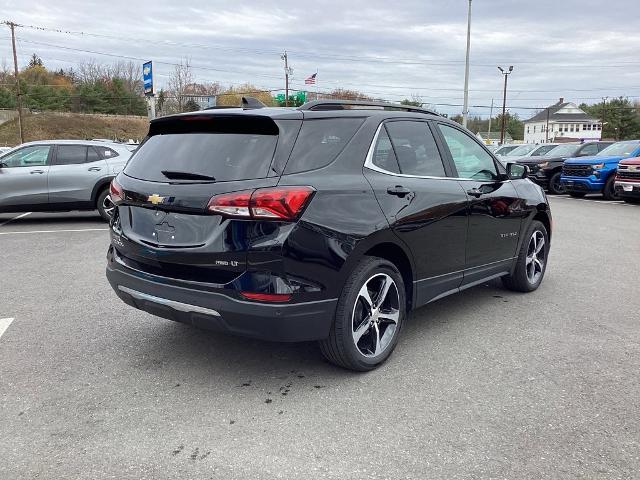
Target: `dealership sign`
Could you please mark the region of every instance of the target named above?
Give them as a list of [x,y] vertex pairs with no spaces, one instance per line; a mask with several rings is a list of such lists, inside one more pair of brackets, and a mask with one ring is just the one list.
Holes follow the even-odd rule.
[[144,95],[153,95],[153,81],[152,62],[150,61],[143,64],[143,79]]

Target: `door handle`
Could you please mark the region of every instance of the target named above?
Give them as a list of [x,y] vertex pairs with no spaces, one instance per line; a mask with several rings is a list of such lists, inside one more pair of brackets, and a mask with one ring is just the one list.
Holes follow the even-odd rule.
[[96,166],[88,168],[88,171],[100,171],[101,169],[101,167],[94,167]]
[[474,188],[467,190],[467,194],[474,197],[479,198],[483,193],[480,189],[476,188]]
[[387,193],[402,198],[411,193],[412,193],[411,190],[407,189],[407,188],[400,185],[396,185],[395,187],[388,187],[387,189]]
[[44,170],[34,170],[30,171],[30,174],[43,174],[45,173]]

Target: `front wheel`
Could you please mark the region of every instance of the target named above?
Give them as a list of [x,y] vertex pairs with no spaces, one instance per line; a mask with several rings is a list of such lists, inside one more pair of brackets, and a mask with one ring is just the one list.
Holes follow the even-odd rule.
[[551,177],[549,181],[549,185],[548,189],[550,193],[555,194],[562,194],[566,193],[566,189],[562,184],[560,180],[561,176],[561,172],[555,172]]
[[111,200],[109,192],[109,188],[104,188],[100,193],[97,198],[96,207],[100,215],[106,222],[110,221],[112,217],[114,212],[115,206]]
[[329,337],[319,342],[322,353],[331,363],[351,370],[362,371],[372,370],[384,362],[391,354],[395,346],[406,315],[406,294],[402,276],[394,264],[377,257],[365,257],[356,267],[347,279],[338,303],[334,321]]
[[534,220],[528,230],[523,244],[516,260],[516,265],[512,274],[508,276],[502,277],[503,283],[508,289],[521,292],[530,292],[536,290],[541,283],[546,270],[549,248],[548,232],[542,223]]
[[620,200],[620,195],[616,192],[615,187],[615,174],[611,174],[604,187],[603,193],[604,199],[609,200]]

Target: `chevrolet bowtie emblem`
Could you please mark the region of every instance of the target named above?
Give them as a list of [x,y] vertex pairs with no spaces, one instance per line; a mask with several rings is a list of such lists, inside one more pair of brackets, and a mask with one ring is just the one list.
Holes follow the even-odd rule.
[[155,205],[156,205],[163,202],[165,198],[165,197],[160,196],[157,194],[153,194],[149,196],[148,197],[148,201]]

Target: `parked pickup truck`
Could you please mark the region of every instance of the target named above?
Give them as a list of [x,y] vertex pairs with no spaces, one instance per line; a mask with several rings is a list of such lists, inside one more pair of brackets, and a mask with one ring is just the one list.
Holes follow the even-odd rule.
[[618,199],[619,197],[614,187],[616,173],[619,162],[624,159],[640,156],[640,140],[631,140],[614,143],[594,156],[567,159],[563,165],[561,180],[561,184],[570,195],[578,198],[583,197],[588,193],[602,193],[605,199],[610,200]]
[[529,178],[536,183],[553,194],[562,194],[566,192],[560,181],[564,161],[568,158],[591,156],[595,155],[614,142],[586,142],[584,143],[567,143],[556,147],[543,156],[539,157],[529,157],[516,160],[516,163],[527,166],[530,172]]
[[640,203],[640,157],[631,158],[620,161],[615,179],[615,188],[616,192],[625,202],[632,203]]

